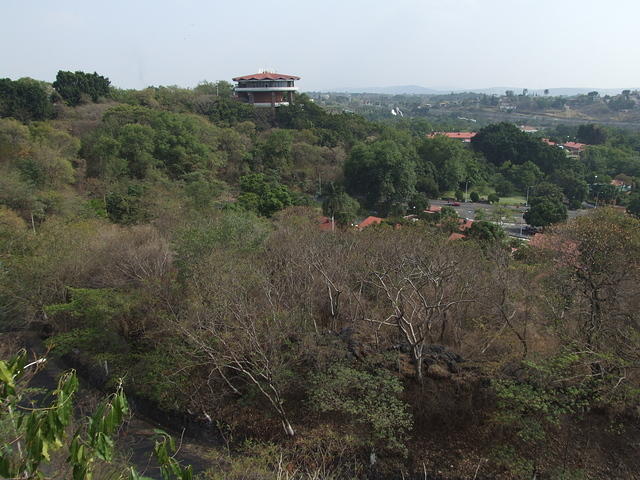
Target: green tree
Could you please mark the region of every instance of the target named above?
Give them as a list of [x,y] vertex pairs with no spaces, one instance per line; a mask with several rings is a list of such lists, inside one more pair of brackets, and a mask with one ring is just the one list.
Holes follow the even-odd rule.
[[498,175],[498,177],[495,183],[495,192],[498,196],[503,197],[507,197],[511,195],[515,189],[514,185],[508,180],[502,176]]
[[150,170],[155,166],[156,162],[153,156],[154,148],[154,131],[150,126],[135,124],[128,124],[119,129],[116,140],[118,143],[118,155],[126,161],[129,176],[139,179],[145,178]]
[[110,81],[108,78],[101,76],[96,73],[90,74],[79,71],[74,72],[64,71],[58,71],[53,86],[60,96],[71,106],[76,106],[83,102],[83,97],[88,97],[94,102],[98,101],[99,97],[104,97],[108,95],[110,91]]
[[430,203],[427,197],[424,193],[420,192],[416,192],[410,199],[408,205],[408,212],[416,214],[420,213],[424,211],[428,208]]
[[[64,373],[59,379],[57,388],[50,393],[50,402],[47,406],[25,409],[22,405],[29,398],[25,380],[29,377],[29,371],[37,368],[45,359],[28,363],[25,350],[7,361],[0,359],[0,421],[8,427],[0,440],[0,475],[5,478],[42,479],[59,478],[56,471],[52,472],[49,463],[54,452],[63,448],[69,452],[65,462],[70,469],[72,480],[91,480],[95,471],[109,470],[108,465],[114,460],[115,446],[113,438],[129,411],[128,403],[120,385],[115,392],[100,403],[92,415],[84,419],[71,435],[67,430],[73,423],[74,400],[78,387],[78,381],[74,371]],[[157,440],[154,450],[159,463],[163,480],[192,480],[192,467],[183,467],[170,455],[176,449],[173,440],[161,431],[161,440]],[[137,474],[134,468],[123,469],[112,468],[113,478],[120,480],[150,480]]]
[[577,134],[576,136],[578,141],[591,145],[600,145],[606,143],[608,135],[606,129],[599,125],[593,124],[583,124],[578,127]]
[[103,176],[110,178],[126,174],[142,179],[152,168],[161,170],[171,177],[177,179],[194,171],[212,169],[223,165],[226,155],[222,152],[220,140],[221,130],[201,117],[156,110],[137,106],[121,105],[110,109],[104,114],[102,124],[83,139],[82,154],[88,161],[88,172],[90,176]]
[[530,208],[524,215],[525,221],[530,225],[537,227],[544,227],[567,220],[567,209],[562,203],[550,197],[536,197],[530,200]]
[[497,166],[501,166],[507,161],[514,165],[519,165],[530,162],[547,174],[566,163],[566,154],[560,149],[546,144],[539,139],[521,131],[511,123],[504,122],[489,125],[479,130],[477,134],[472,140],[471,144],[474,150],[483,154],[487,161]]
[[492,193],[488,195],[487,199],[490,204],[495,204],[499,202],[500,198],[496,193]]
[[476,191],[472,191],[470,194],[470,200],[475,203],[479,202],[480,200],[480,196]]
[[269,178],[264,174],[250,174],[240,178],[240,186],[242,193],[238,198],[238,203],[244,208],[264,216],[269,217],[276,212],[294,204],[294,200],[293,196],[287,187],[274,180]]
[[470,238],[482,241],[493,241],[505,239],[506,235],[503,229],[497,224],[491,222],[476,220],[466,232],[466,233]]
[[598,175],[600,180],[604,174],[613,177],[621,173],[633,176],[640,176],[640,157],[637,153],[629,150],[612,147],[608,145],[597,145],[586,148],[581,157],[589,173]]
[[290,131],[281,129],[276,129],[271,131],[264,142],[259,146],[256,154],[261,160],[263,168],[269,169],[277,171],[281,175],[286,175],[290,174],[292,158],[291,152],[293,139]]
[[325,413],[346,415],[356,434],[369,449],[380,449],[407,454],[405,443],[412,425],[412,418],[407,406],[399,397],[403,389],[397,377],[382,369],[377,369],[371,372],[357,369],[347,365],[337,364],[332,366],[325,372],[316,374],[310,390],[310,402],[315,410]]
[[636,217],[636,218],[640,218],[640,194],[636,193],[631,196],[629,203],[627,207],[627,212]]
[[352,150],[344,167],[346,191],[355,197],[364,199],[364,204],[369,208],[377,208],[384,216],[395,204],[406,205],[415,191],[416,178],[414,158],[404,154],[400,146],[390,141],[378,141],[371,144],[358,144]]
[[146,189],[145,185],[137,183],[126,183],[117,185],[114,189],[106,193],[105,198],[105,203],[106,211],[110,220],[116,223],[125,224],[136,224],[148,219],[149,212],[144,207],[143,200]]
[[535,185],[542,180],[544,174],[533,162],[528,161],[520,165],[514,165],[507,173],[509,179],[521,192],[525,192],[528,187]]
[[43,83],[29,78],[22,78],[14,82],[6,77],[0,80],[0,117],[13,117],[23,122],[38,120],[45,120],[53,117],[53,106],[47,89]]
[[569,208],[574,209],[580,208],[582,204],[588,196],[589,188],[586,182],[572,171],[564,170],[560,170],[555,172],[551,178],[552,182],[560,187],[569,202]]
[[360,207],[359,203],[340,188],[334,187],[331,186],[322,205],[323,213],[327,216],[332,218],[340,225],[347,226],[353,224],[358,214]]
[[[418,146],[418,170],[424,175],[432,175],[437,182],[440,191],[455,189],[463,182],[468,180],[472,182],[479,180],[479,168],[472,152],[460,142],[441,135],[431,138],[425,138]],[[431,172],[431,165],[435,171]]]

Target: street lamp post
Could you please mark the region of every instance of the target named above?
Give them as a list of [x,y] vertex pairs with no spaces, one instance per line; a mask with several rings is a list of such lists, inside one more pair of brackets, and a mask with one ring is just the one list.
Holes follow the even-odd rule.
[[[526,195],[525,207],[528,207],[529,191],[530,189],[536,187],[534,186],[527,186]],[[523,212],[522,215],[522,221],[520,231],[520,235],[523,236],[523,229],[525,222],[524,217],[524,213],[526,212]]]
[[526,196],[525,207],[529,207],[528,206],[529,190],[532,188],[536,187],[534,186],[528,186],[526,192]]

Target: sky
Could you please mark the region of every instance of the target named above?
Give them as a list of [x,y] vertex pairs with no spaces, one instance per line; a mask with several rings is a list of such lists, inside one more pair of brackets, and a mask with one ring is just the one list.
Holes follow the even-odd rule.
[[452,89],[506,86],[531,89],[565,87],[624,88],[640,86],[640,42],[638,38],[639,0],[391,0],[187,0],[0,0],[0,76],[15,79],[26,76],[52,82],[58,70],[95,71],[110,78],[115,87],[142,88],[151,85],[177,85],[190,88],[202,81],[227,80],[265,68],[302,77],[298,85],[303,91],[407,85]]

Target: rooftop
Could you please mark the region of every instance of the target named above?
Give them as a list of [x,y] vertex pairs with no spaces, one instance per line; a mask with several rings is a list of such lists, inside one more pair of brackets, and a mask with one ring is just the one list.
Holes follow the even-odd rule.
[[438,135],[442,135],[454,139],[469,141],[478,134],[475,132],[434,132],[436,133],[429,134],[428,137],[432,138]]
[[575,142],[567,142],[562,145],[565,147],[574,150],[583,150],[587,145],[583,143]]
[[232,78],[233,81],[258,80],[300,80],[301,77],[283,74],[272,72],[262,72],[264,73],[259,73]]
[[361,229],[365,228],[371,225],[380,224],[384,219],[379,217],[371,216],[369,216],[357,225],[358,228]]

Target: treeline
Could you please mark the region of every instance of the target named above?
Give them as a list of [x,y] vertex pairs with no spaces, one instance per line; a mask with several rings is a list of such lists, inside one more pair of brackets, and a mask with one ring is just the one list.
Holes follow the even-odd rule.
[[[594,196],[589,188],[625,173],[634,182],[637,154],[633,135],[590,126],[579,133],[594,136],[582,156],[573,156],[505,123],[482,128],[469,146],[439,135],[428,139],[418,124],[381,125],[352,114],[329,114],[301,94],[290,108],[256,109],[233,99],[228,84],[219,81],[188,89],[161,86],[133,92],[110,88],[106,97],[85,92],[77,106],[56,104],[49,120],[16,116],[0,119],[0,324],[4,327],[40,326],[54,353],[109,372],[108,382],[122,377],[128,393],[154,403],[161,410],[183,412],[217,423],[232,452],[252,454],[223,459],[204,478],[267,478],[283,464],[303,476],[325,471],[326,478],[358,478],[426,471],[453,477],[526,478],[544,475],[550,478],[624,476],[640,468],[631,448],[638,441],[640,221],[608,208],[550,228],[530,246],[505,242],[503,232],[477,221],[465,242],[448,241],[443,229],[458,230],[458,221],[444,208],[437,224],[401,219],[408,211],[422,213],[429,199],[467,189],[477,195],[530,192],[531,215],[547,212],[537,223],[562,220],[566,203]],[[395,220],[360,231],[348,228],[327,232],[319,228],[320,205],[344,226],[372,211]],[[622,151],[627,161],[594,153],[604,148]],[[83,85],[109,85],[91,74]]]

